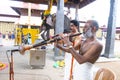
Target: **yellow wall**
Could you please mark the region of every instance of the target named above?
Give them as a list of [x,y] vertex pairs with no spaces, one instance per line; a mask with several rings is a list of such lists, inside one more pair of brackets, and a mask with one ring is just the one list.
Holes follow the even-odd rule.
[[29,32],[31,34],[32,42],[33,44],[37,38],[38,40],[39,29],[29,29],[23,28],[23,30],[22,30],[24,35],[27,35]]
[[27,36],[28,32],[29,33],[31,34],[31,38],[32,44],[35,43],[35,40],[38,39],[39,29],[30,29],[26,28],[20,29],[22,28],[16,28],[16,38],[15,42],[17,45],[21,45],[22,43],[22,34],[25,36],[23,37]]

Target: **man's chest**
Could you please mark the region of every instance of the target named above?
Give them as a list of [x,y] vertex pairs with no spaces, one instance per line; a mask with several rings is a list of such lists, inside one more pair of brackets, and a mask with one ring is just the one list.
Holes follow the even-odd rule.
[[83,55],[84,54],[89,50],[90,50],[90,49],[94,44],[93,40],[92,42],[84,42],[81,44],[80,53],[81,54]]

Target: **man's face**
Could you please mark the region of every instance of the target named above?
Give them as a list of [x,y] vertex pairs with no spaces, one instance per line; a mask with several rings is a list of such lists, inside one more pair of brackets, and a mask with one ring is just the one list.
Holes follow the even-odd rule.
[[85,23],[85,26],[83,28],[83,33],[88,32],[86,31],[90,28],[90,24],[89,23]]
[[70,23],[70,26],[71,32],[76,32],[76,28],[77,29],[75,25],[72,23]]
[[91,25],[88,23],[86,23],[83,29],[83,34],[85,38],[89,38],[93,36]]

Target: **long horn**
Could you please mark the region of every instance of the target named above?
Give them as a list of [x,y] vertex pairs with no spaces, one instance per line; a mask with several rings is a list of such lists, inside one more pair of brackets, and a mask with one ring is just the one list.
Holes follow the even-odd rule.
[[[43,45],[55,42],[57,39],[58,41],[62,39],[58,36],[54,38],[46,41],[43,41],[39,43],[32,45],[30,45],[20,46],[19,49],[20,54],[25,54],[23,53],[27,50],[30,50],[31,48],[35,48]],[[72,37],[77,36],[82,34],[83,33],[78,33],[76,34],[71,35],[68,37]]]
[[23,46],[19,46],[19,50],[20,54],[24,55],[24,53],[26,50],[30,50],[32,47],[32,45],[27,45]]

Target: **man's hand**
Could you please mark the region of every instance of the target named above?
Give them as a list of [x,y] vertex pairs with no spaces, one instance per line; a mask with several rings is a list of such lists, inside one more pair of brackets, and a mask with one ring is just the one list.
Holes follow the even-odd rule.
[[64,43],[65,44],[68,46],[71,46],[72,44],[70,40],[69,39],[69,34],[60,34],[59,37],[60,35],[61,39]]

